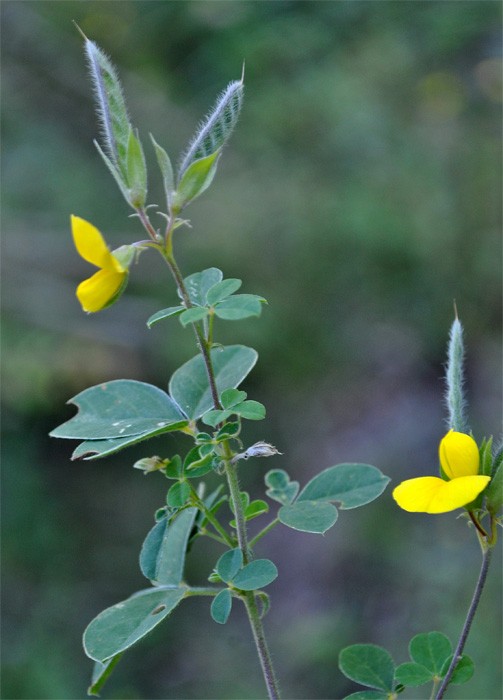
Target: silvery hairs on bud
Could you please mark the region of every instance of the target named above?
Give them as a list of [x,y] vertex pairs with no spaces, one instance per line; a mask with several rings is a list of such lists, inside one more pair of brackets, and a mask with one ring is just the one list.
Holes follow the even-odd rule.
[[457,432],[467,432],[465,413],[466,402],[464,396],[464,359],[463,328],[457,316],[451,325],[448,348],[448,358],[446,372],[446,388],[445,399],[449,414],[449,428]]
[[181,180],[185,171],[194,161],[208,156],[214,153],[227,142],[238,120],[242,105],[244,90],[243,78],[239,81],[232,81],[218,97],[216,103],[199,126],[186,152],[182,157],[179,169],[179,180]]
[[259,441],[253,445],[248,448],[245,452],[240,455],[242,459],[247,459],[250,457],[269,457],[277,454],[281,454],[275,447],[263,441]]
[[130,124],[121,85],[116,71],[111,61],[101,49],[93,42],[86,38],[85,49],[93,85],[97,108],[97,112],[102,131],[105,152],[126,180],[126,168],[127,148],[130,128]]

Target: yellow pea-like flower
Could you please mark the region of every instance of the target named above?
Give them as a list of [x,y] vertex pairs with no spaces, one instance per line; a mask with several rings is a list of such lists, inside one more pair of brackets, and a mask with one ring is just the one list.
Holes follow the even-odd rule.
[[128,275],[128,267],[123,265],[112,252],[110,252],[99,230],[91,224],[83,219],[72,215],[71,220],[73,239],[78,252],[84,259],[101,269],[91,277],[80,284],[76,290],[76,294],[84,310],[88,312],[96,312],[108,306],[115,301],[126,284]]
[[441,441],[439,449],[440,460],[443,471],[449,481],[436,477],[421,477],[407,480],[398,485],[393,492],[393,497],[401,508],[410,512],[442,513],[451,511],[471,503],[486,487],[490,480],[489,476],[479,475],[479,451],[474,439],[465,434],[451,431]]

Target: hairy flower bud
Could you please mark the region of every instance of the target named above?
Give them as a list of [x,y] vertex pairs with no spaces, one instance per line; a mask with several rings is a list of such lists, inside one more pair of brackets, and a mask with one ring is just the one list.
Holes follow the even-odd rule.
[[250,457],[269,457],[277,454],[281,454],[275,447],[263,441],[259,441],[253,445],[248,448],[242,455],[242,459],[247,459]]
[[213,154],[227,142],[238,120],[242,105],[244,91],[243,78],[239,81],[232,81],[219,96],[214,106],[200,125],[189,146],[181,162],[179,171],[180,182],[185,172],[194,161],[207,157]]

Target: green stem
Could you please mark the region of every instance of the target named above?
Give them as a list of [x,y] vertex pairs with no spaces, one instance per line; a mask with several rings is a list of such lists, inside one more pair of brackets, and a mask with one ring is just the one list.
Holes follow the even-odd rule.
[[256,543],[258,541],[265,535],[270,531],[280,522],[278,517],[276,519],[272,521],[249,542],[249,548],[253,547]]
[[[223,539],[231,548],[235,548],[235,543],[230,536],[214,516],[204,503],[198,496],[191,484],[194,500],[196,505],[204,514],[208,520],[213,526]],[[211,536],[211,533],[205,533],[209,536]]]
[[486,579],[492,551],[492,547],[486,546],[483,556],[481,568],[474,594],[467,615],[460,638],[451,663],[436,697],[436,700],[441,700],[449,683],[462,654],[481,596]]
[[[209,380],[210,388],[215,409],[220,410],[222,408],[219,401],[215,378],[208,344],[205,339],[203,334],[197,324],[193,323],[192,326],[196,335],[198,345],[204,361]],[[187,309],[192,308],[192,304],[188,294],[180,271],[172,253],[173,252],[164,252],[163,256],[171,271],[182,297],[184,304]]]
[[219,587],[220,588],[210,587],[189,587],[186,592],[184,596],[194,596],[198,595],[205,596],[215,596],[223,590],[226,589]]
[[280,693],[271,658],[260,617],[257,609],[255,597],[253,592],[247,592],[243,598],[247,611],[262,669],[270,700],[280,700]]
[[213,330],[214,318],[215,315],[212,311],[210,314],[208,326],[207,342],[211,349],[212,341]]
[[437,680],[436,679],[433,683],[432,691],[430,696],[430,700],[435,700],[435,696],[437,691],[439,681]]
[[144,208],[136,208],[137,214],[143,226],[150,236],[154,242],[159,243],[158,235],[151,223],[146,212]]
[[[262,624],[257,609],[253,592],[248,592],[243,598],[247,611],[270,700],[279,700],[280,696],[277,683]],[[222,443],[225,451],[225,470],[229,487],[231,499],[236,517],[236,525],[239,547],[242,551],[244,564],[249,563],[251,557],[247,540],[246,525],[239,487],[236,466],[232,461],[233,454],[227,440]],[[214,407],[217,410],[221,410],[213,367],[208,343],[196,324],[192,323],[205,364]],[[177,265],[170,245],[163,253],[164,258],[169,266],[187,309],[192,307],[181,273]],[[171,240],[171,231],[169,227],[165,238]]]
[[204,527],[200,529],[199,533],[196,534],[195,537],[201,536],[205,536],[215,540],[216,541],[227,546],[228,546],[228,544],[227,540],[214,533],[209,531],[205,528]]
[[[229,487],[233,508],[236,518],[236,530],[238,538],[238,543],[243,555],[243,561],[244,565],[248,564],[251,560],[251,556],[247,539],[246,522],[244,515],[244,511],[241,499],[237,474],[236,465],[229,460],[225,460],[225,471]],[[231,451],[227,443],[224,443],[228,451]]]

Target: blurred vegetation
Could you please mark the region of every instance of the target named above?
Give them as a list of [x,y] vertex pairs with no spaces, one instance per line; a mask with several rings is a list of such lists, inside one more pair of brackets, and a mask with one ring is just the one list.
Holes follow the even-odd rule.
[[[270,302],[259,321],[216,328],[223,342],[245,342],[260,351],[260,362],[244,388],[268,407],[268,420],[249,429],[248,438],[269,440],[285,454],[273,463],[248,465],[242,485],[259,495],[267,468],[285,468],[302,483],[319,470],[342,461],[372,462],[395,481],[435,472],[438,443],[443,434],[442,373],[454,298],[466,331],[471,424],[477,439],[500,430],[501,240],[501,3],[470,0],[464,2],[162,1],[2,1],[3,68],[3,492],[4,698],[84,699],[92,665],[81,650],[80,633],[96,613],[145,585],[135,559],[167,486],[154,474],[145,479],[130,466],[147,451],[171,455],[184,438],[164,437],[96,463],[69,463],[72,444],[47,438],[49,430],[73,414],[64,401],[89,385],[122,376],[165,385],[172,371],[196,352],[190,334],[173,321],[146,330],[146,317],[177,299],[159,259],[144,254],[121,303],[97,315],[84,316],[73,292],[91,270],[74,252],[68,225],[71,212],[95,223],[113,247],[136,240],[139,229],[91,143],[98,133],[80,40],[72,19],[113,58],[120,71],[131,115],[147,146],[149,131],[176,158],[219,90],[238,76],[246,58],[246,99],[242,117],[210,191],[190,207],[193,228],[180,231],[175,245],[185,275],[212,265],[244,280],[243,291],[264,295]],[[339,698],[355,688],[336,669],[341,647],[358,642],[382,644],[402,663],[411,636],[436,629],[457,640],[479,567],[478,545],[463,521],[447,516],[409,515],[396,508],[389,489],[378,501],[357,512],[343,512],[336,527],[324,538],[277,528],[259,551],[276,562],[281,575],[271,588],[273,606],[265,621],[285,698]],[[103,696],[111,698],[262,698],[262,682],[242,610],[222,629],[210,620],[208,600],[188,600],[119,666]],[[475,679],[456,690],[456,700],[501,698],[501,556],[497,556],[466,651],[476,660]],[[216,545],[195,548],[188,560],[188,581],[204,582],[220,552]],[[149,150],[152,203],[162,199],[153,153]]]

